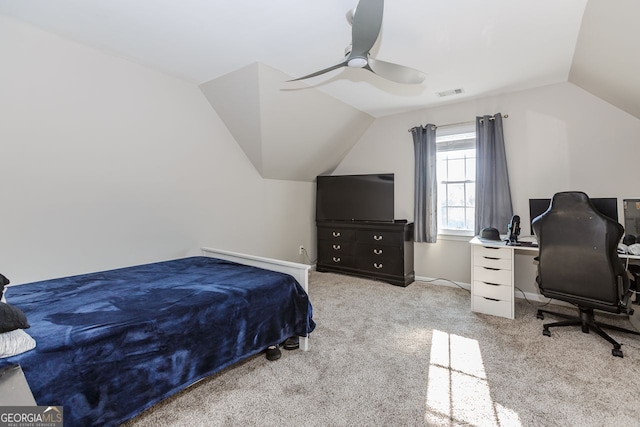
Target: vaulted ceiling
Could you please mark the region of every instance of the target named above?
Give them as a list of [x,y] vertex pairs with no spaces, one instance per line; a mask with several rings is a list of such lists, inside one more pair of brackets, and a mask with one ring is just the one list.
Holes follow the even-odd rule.
[[[341,69],[301,82],[290,83],[286,80],[339,63],[352,34],[344,14],[357,5],[357,0],[325,0],[321,1],[273,0],[159,2],[155,0],[0,0],[0,12],[48,31],[197,84],[260,173],[268,178],[312,181],[317,174],[331,171],[376,117],[556,83],[570,81],[640,119],[640,62],[635,45],[640,38],[640,3],[636,0],[539,0],[535,2],[504,0],[394,0],[385,3],[382,32],[371,53],[376,58],[409,66],[427,73],[425,82],[416,86],[393,83],[360,69]],[[286,153],[298,163],[282,160]],[[454,91],[453,96],[439,96]]]

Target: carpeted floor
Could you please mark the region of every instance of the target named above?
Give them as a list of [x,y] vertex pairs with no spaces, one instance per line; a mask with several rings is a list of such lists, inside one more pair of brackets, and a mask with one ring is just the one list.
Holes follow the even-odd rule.
[[[126,427],[154,426],[369,426],[639,426],[640,420],[637,409],[640,395],[640,337],[611,332],[623,345],[624,358],[612,357],[610,344],[595,334],[583,334],[578,327],[552,329],[552,337],[542,336],[542,321],[535,318],[536,308],[518,299],[515,320],[471,313],[468,291],[457,288],[417,282],[403,288],[383,283],[339,275],[313,272],[311,277],[310,296],[318,328],[311,334],[311,351],[284,351],[281,360],[269,362],[261,354],[205,380],[126,423]],[[607,319],[617,324],[631,328],[627,319]],[[570,313],[568,308],[552,307]]]

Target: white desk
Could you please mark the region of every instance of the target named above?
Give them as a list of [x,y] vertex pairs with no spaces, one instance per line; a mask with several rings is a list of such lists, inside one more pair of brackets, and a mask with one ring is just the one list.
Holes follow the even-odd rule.
[[[519,251],[538,252],[538,247],[524,246],[507,246],[505,242],[481,240],[476,236],[470,241],[471,249],[471,307],[472,311],[513,319],[515,315],[515,282],[515,270],[514,265],[515,253]],[[634,326],[640,331],[640,308],[630,320]],[[640,256],[621,254],[619,258],[640,259]]]

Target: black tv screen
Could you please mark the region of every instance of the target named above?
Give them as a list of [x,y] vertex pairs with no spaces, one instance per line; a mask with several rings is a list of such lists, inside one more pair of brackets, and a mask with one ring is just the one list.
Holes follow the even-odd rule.
[[[596,209],[602,214],[618,222],[618,215],[617,198],[590,198],[591,201]],[[530,199],[529,203],[531,230],[531,236],[533,233],[532,223],[535,218],[545,212],[549,207],[551,199]]]
[[394,173],[386,174],[346,175],[317,176],[316,209],[316,221],[374,221],[385,222],[394,220]]

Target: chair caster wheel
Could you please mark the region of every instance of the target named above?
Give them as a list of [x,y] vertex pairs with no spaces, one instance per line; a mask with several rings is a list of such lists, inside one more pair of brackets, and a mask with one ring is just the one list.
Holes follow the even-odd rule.
[[549,337],[551,336],[550,331],[547,329],[543,329],[543,335]]
[[623,358],[623,354],[622,350],[614,348],[613,350],[612,348],[612,354],[613,356]]
[[544,317],[543,313],[539,312],[538,312],[536,317],[538,318],[536,319],[544,319]]

